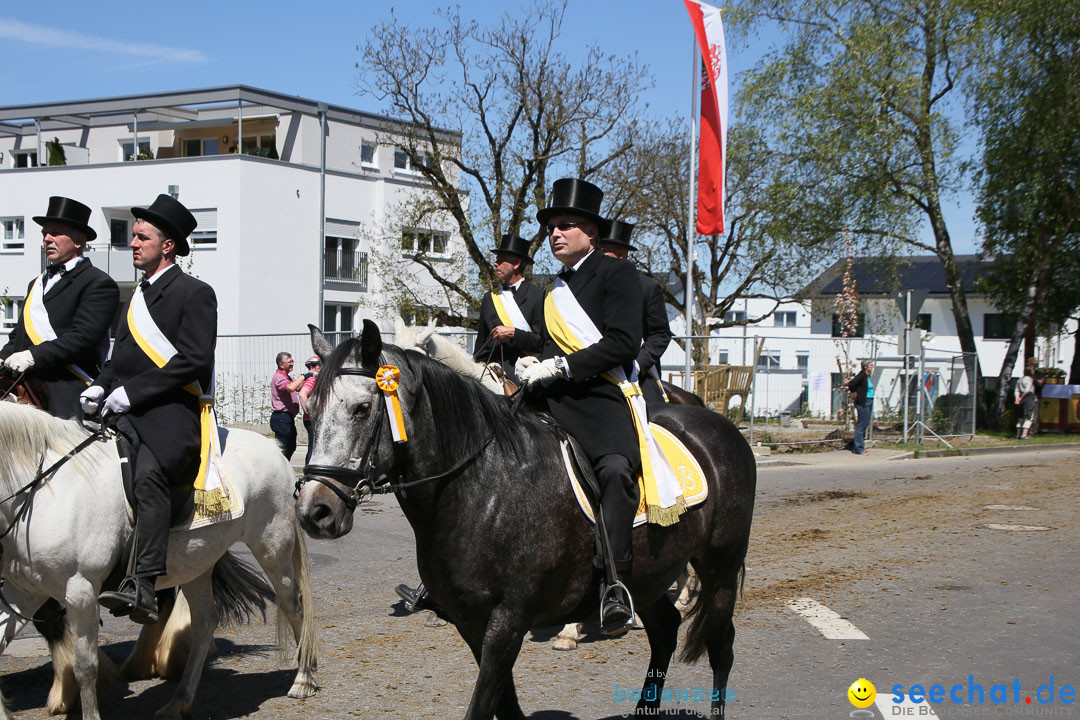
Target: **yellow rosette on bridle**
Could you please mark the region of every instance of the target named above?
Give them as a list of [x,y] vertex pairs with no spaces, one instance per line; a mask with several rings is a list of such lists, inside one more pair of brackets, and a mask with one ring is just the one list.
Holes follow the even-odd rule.
[[395,442],[402,443],[408,440],[405,427],[403,415],[397,391],[401,372],[396,366],[384,365],[379,368],[375,377],[378,387],[382,390],[390,423],[392,437]]

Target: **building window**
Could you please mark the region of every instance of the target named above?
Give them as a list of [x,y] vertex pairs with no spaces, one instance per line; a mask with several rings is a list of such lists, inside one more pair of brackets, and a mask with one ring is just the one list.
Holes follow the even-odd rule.
[[746,311],[729,311],[725,313],[724,321],[728,323],[735,323],[744,322],[746,319]]
[[[395,150],[394,159],[394,166],[396,171],[414,174],[419,174],[420,170],[412,162],[408,154],[400,148]],[[433,156],[429,153],[419,153],[422,164],[430,167],[433,163]]]
[[110,246],[116,248],[121,248],[128,247],[132,236],[129,220],[121,218],[112,218],[109,220],[110,234]]
[[[377,169],[376,154],[377,144],[364,141],[360,147],[361,153],[361,164],[367,167]],[[397,161],[397,155],[395,152],[395,168]]]
[[768,353],[764,352],[758,356],[757,368],[765,370],[774,369],[780,369],[780,353]]
[[925,332],[932,332],[932,317],[930,313],[922,313],[917,315],[916,319],[915,326]]
[[986,313],[984,316],[984,331],[983,335],[984,339],[1010,339],[1018,321],[1018,316],[1014,313]]
[[189,157],[210,156],[219,154],[219,140],[216,138],[192,138],[183,141],[184,156]]
[[[146,160],[154,158],[151,148],[149,139],[138,139],[138,160]],[[130,141],[121,142],[122,160],[126,162],[137,160],[134,156],[134,143]]]
[[15,168],[21,168],[38,167],[38,158],[36,149],[34,150],[13,150],[12,152]]
[[257,135],[247,136],[242,139],[242,150],[243,154],[250,155],[272,159],[279,159],[276,147],[276,135],[271,134],[269,135]]
[[355,306],[351,305],[335,304],[324,304],[323,333],[334,347],[344,340],[353,337],[353,317]]
[[368,283],[368,254],[358,249],[359,242],[356,238],[334,237],[327,236],[325,240],[324,279],[341,282],[356,283],[361,291],[367,291]]
[[796,327],[797,323],[797,315],[796,311],[781,311],[774,313],[774,326],[779,327]]
[[805,376],[807,375],[809,362],[809,351],[796,351],[796,368]]
[[195,209],[190,210],[196,221],[196,228],[189,236],[190,243],[193,248],[208,249],[215,249],[218,241],[217,230],[217,208]]
[[[834,313],[832,317],[832,337],[843,337],[843,334],[839,314]],[[857,313],[857,326],[855,332],[849,337],[864,337],[864,313]]]
[[23,252],[25,245],[24,217],[5,217],[0,219],[0,250],[7,252]]
[[0,303],[0,329],[7,331],[13,330],[17,325],[19,316],[22,310],[23,301],[12,298],[8,298]]
[[449,233],[427,229],[406,228],[402,230],[401,249],[404,253],[411,254],[443,255],[447,253],[449,237]]
[[725,365],[729,364],[729,353],[727,350],[723,350],[717,352],[717,364],[721,365]]

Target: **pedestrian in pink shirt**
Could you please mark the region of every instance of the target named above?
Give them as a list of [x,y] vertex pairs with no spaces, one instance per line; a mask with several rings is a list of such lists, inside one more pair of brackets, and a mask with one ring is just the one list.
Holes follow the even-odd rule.
[[295,364],[290,353],[282,352],[276,356],[277,369],[271,381],[271,407],[270,428],[281,445],[283,454],[290,460],[296,448],[297,438],[295,418],[300,409],[298,391],[306,378],[302,375],[293,380],[290,374]]

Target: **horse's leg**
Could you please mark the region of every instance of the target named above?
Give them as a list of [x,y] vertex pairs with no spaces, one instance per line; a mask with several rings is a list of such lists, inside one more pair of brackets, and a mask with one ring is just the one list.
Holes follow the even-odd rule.
[[[9,613],[6,609],[1,609],[0,614],[0,655],[5,650],[21,629],[25,626],[26,622],[17,616]],[[6,698],[0,693],[0,720],[11,720],[11,716],[6,707]],[[5,588],[6,599],[10,602],[14,602],[12,590]],[[20,605],[16,602],[16,607]]]
[[[721,566],[719,571],[714,571],[695,561],[695,566],[700,584],[697,611],[687,635],[686,647],[682,659],[687,662],[693,662],[699,657],[703,646],[708,652],[709,662],[713,672],[713,686],[720,696],[712,702],[712,714],[724,718],[728,681],[733,661],[733,647],[735,635],[733,617],[738,591],[738,581],[741,570],[741,560],[737,563],[729,557]],[[742,559],[746,550],[736,556]]]
[[[294,698],[305,698],[314,695],[319,688],[314,676],[317,667],[318,653],[313,611],[310,565],[302,530],[294,521],[291,542],[285,543],[279,541],[251,547],[253,553],[274,587],[278,609],[278,642],[281,647],[285,647],[285,635],[290,627],[297,647],[298,672],[287,696]],[[277,549],[272,552],[266,549],[271,546]]]
[[[74,637],[65,610],[53,622],[49,622],[44,631],[50,633],[46,637],[40,624],[34,624],[46,639],[53,668],[53,681],[46,703],[46,710],[51,715],[60,715],[73,713],[79,706],[79,689],[74,670]],[[112,659],[98,648],[98,661],[97,688],[99,695],[107,694],[122,683],[123,677]]]
[[688,613],[696,598],[699,591],[699,582],[696,574],[693,569],[692,565],[688,564],[685,570],[680,575],[677,581],[679,593],[676,606],[683,614]]
[[500,720],[523,720],[525,716],[520,707],[513,683],[512,670],[525,635],[525,630],[517,627],[509,611],[496,608],[491,614],[482,634],[458,627],[472,650],[479,667],[479,672],[465,720],[490,720],[497,715]]
[[189,714],[206,657],[219,617],[214,601],[211,582],[212,568],[195,579],[183,585],[182,589],[188,601],[191,611],[192,644],[184,672],[176,691],[170,702],[154,716],[160,719],[178,719]]
[[583,623],[570,623],[565,625],[552,642],[551,647],[555,650],[566,651],[575,650],[579,642],[584,636],[582,632]]
[[171,600],[163,602],[168,596],[164,593],[158,593],[157,601],[159,610],[157,623],[142,625],[134,647],[121,667],[122,676],[129,681],[143,680],[165,675],[158,660],[158,650],[166,624],[172,620],[176,602]]
[[660,699],[672,655],[676,648],[678,640],[678,630],[682,617],[665,592],[650,606],[639,610],[650,645],[650,661],[637,709],[640,712],[644,710],[649,714],[656,714],[660,704]]
[[88,581],[77,576],[69,581],[65,601],[69,626],[74,639],[74,654],[73,663],[75,678],[78,685],[84,720],[100,720],[97,693],[98,667],[98,634],[100,618],[96,588]]

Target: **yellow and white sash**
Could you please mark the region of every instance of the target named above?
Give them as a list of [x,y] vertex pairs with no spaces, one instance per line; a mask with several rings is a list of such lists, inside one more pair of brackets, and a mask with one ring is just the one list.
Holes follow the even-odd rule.
[[658,371],[655,364],[649,368],[648,373],[656,383],[658,387],[665,403],[669,403],[670,400],[664,388]]
[[[641,456],[644,499],[649,522],[665,526],[675,524],[686,507],[681,485],[648,424],[646,406],[635,377],[628,379],[620,366],[603,373],[604,378],[619,386],[630,408]],[[563,351],[569,354],[594,344],[601,339],[602,335],[563,280],[559,278],[545,300],[545,322],[548,332]]]
[[[24,305],[23,316],[24,327],[28,337],[34,345],[39,345],[44,342],[56,340],[57,334],[52,326],[47,310],[44,305],[44,284],[45,272],[37,277],[32,285]],[[65,367],[88,386],[92,383],[93,378],[87,373],[76,365],[70,364]]]
[[[185,386],[185,390],[199,398],[201,434],[200,465],[194,484],[195,492],[196,517],[211,517],[228,513],[236,514],[236,504],[230,496],[228,478],[221,457],[220,439],[214,406],[214,374],[211,369],[210,387],[205,391],[197,381]],[[149,312],[141,287],[137,285],[128,308],[127,323],[130,331],[137,344],[159,369],[163,367],[177,354],[177,350],[156,324]]]
[[516,302],[514,293],[508,290],[504,290],[499,293],[492,293],[491,298],[497,314],[502,324],[506,326],[511,326],[518,330],[529,332],[533,331]]

